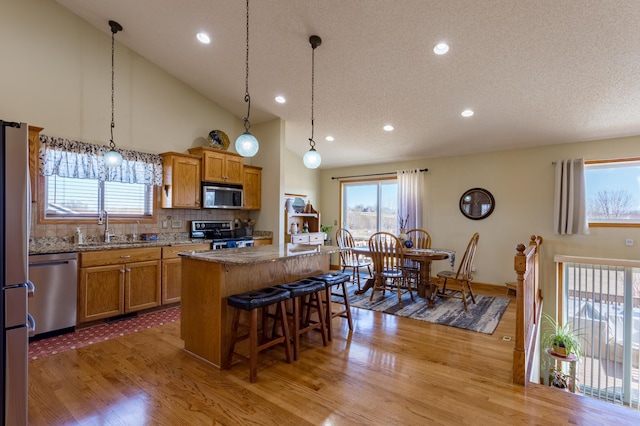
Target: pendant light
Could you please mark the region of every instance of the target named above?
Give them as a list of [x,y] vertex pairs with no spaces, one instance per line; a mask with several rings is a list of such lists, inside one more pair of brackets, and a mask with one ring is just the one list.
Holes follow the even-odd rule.
[[116,146],[113,140],[113,130],[115,126],[114,117],[114,38],[115,34],[124,28],[117,22],[110,20],[109,23],[112,33],[111,42],[111,123],[110,127],[111,129],[110,150],[104,154],[103,159],[107,167],[117,167],[121,165],[123,159],[121,154],[115,150]]
[[322,41],[320,37],[316,35],[312,35],[309,39],[312,49],[312,60],[311,97],[311,138],[309,138],[310,150],[306,152],[303,158],[303,162],[306,167],[312,169],[318,168],[321,163],[321,155],[315,150],[314,131],[314,70],[315,66],[314,53],[316,48],[320,45]]
[[246,67],[245,82],[245,95],[244,100],[247,104],[247,114],[243,119],[245,132],[236,139],[235,146],[237,153],[244,157],[253,157],[259,151],[259,144],[256,138],[249,132],[250,124],[249,120],[250,110],[250,98],[248,86],[249,70],[249,0],[246,0],[246,58],[245,63]]

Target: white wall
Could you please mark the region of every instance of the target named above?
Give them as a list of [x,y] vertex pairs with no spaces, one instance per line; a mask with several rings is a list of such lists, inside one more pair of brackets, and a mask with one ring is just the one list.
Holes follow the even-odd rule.
[[[528,243],[530,233],[544,237],[542,275],[546,309],[550,309],[555,302],[555,266],[552,259],[554,254],[630,259],[640,259],[640,228],[591,228],[590,235],[560,236],[552,232],[553,223],[554,167],[551,162],[565,158],[583,158],[589,160],[639,156],[640,137],[625,138],[547,146],[540,148],[514,150],[477,155],[430,159],[373,166],[323,170],[321,174],[323,218],[339,219],[340,185],[330,177],[393,171],[406,168],[428,168],[425,178],[425,227],[431,234],[433,247],[451,248],[462,254],[472,234],[479,231],[480,237],[475,263],[477,270],[474,278],[479,282],[503,285],[507,281],[514,281],[513,259],[517,243]],[[496,207],[492,215],[484,220],[468,220],[459,211],[459,199],[463,192],[474,187],[483,187],[495,196]],[[446,261],[434,263],[434,269],[447,269]],[[630,247],[625,245],[625,238],[635,239],[636,245]]]
[[[20,121],[44,128],[42,134],[107,145],[110,137],[111,107],[111,33],[106,21],[103,33],[50,0],[3,0],[0,16],[0,39],[5,47],[0,74],[0,117],[5,120]],[[233,141],[243,131],[242,120],[230,113],[119,43],[118,33],[116,37],[115,56],[115,122],[114,139],[118,147],[153,153],[169,151],[186,152],[189,147],[205,145],[209,131],[215,129],[224,130]]]

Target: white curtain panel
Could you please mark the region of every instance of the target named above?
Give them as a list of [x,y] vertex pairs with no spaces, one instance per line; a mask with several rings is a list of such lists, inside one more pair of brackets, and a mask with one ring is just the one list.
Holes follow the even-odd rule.
[[397,172],[398,192],[398,218],[403,220],[408,219],[405,228],[408,230],[415,228],[422,228],[423,203],[424,189],[424,174],[418,169],[411,169],[409,170],[401,170]]
[[584,159],[570,159],[564,160],[556,161],[555,178],[554,221],[554,232],[561,235],[582,234],[589,234],[588,229],[586,211],[586,207],[584,163]]

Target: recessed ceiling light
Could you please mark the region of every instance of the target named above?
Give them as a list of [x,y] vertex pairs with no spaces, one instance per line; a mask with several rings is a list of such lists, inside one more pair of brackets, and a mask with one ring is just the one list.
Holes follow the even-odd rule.
[[442,55],[448,52],[449,48],[449,46],[445,43],[438,43],[434,48],[433,50],[435,54]]
[[279,95],[275,97],[275,101],[278,103],[283,104],[287,101],[286,100],[284,96]]
[[210,38],[207,34],[203,32],[199,32],[196,36],[198,41],[199,41],[204,44],[209,44],[210,42]]
[[474,111],[469,109],[466,109],[460,114],[464,117],[470,117],[474,115]]
[[334,141],[334,137],[330,135],[329,135],[325,137],[325,140],[329,142],[333,142]]
[[385,125],[383,128],[384,130],[389,132],[394,130],[394,127],[391,125]]

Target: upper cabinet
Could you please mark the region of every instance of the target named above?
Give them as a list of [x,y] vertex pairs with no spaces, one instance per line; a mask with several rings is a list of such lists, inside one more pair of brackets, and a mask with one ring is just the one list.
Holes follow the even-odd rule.
[[201,168],[201,161],[200,157],[193,155],[183,154],[175,152],[162,153],[163,161],[163,181],[161,203],[161,208],[200,208]]
[[245,165],[243,168],[243,181],[244,199],[243,210],[260,210],[261,206],[261,168],[253,166]]
[[203,147],[189,148],[189,153],[202,157],[202,181],[243,185],[243,158],[238,154],[222,151],[213,148]]

